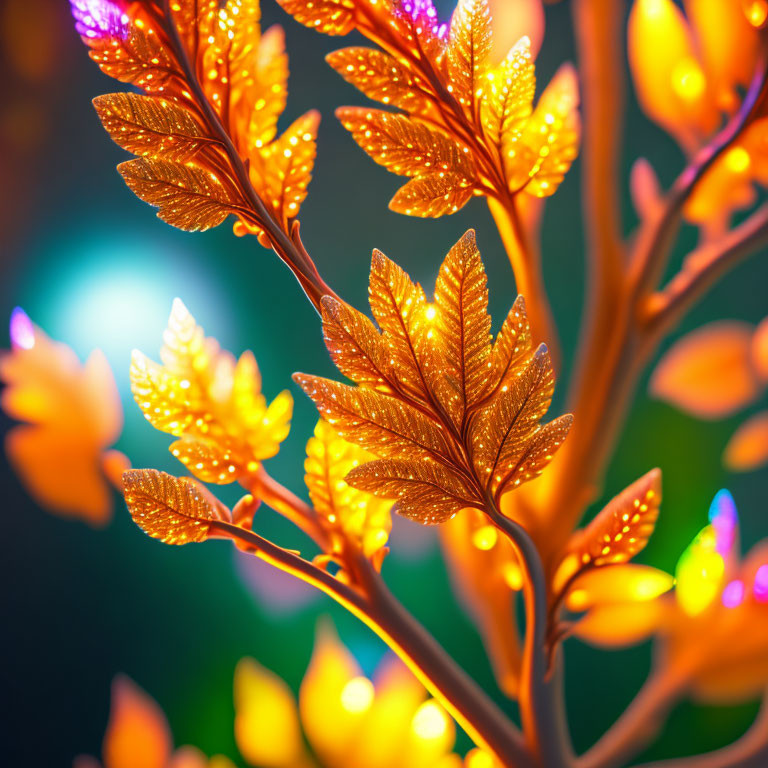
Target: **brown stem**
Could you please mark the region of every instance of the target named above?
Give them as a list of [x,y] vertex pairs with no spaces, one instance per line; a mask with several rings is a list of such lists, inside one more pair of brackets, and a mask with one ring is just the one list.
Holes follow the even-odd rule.
[[514,275],[518,293],[524,296],[533,339],[536,344],[543,342],[548,345],[553,361],[559,360],[559,340],[542,276],[540,260],[537,255],[528,245],[526,235],[512,196],[506,196],[503,202],[493,197],[487,197],[488,205],[508,256]]
[[243,195],[252,207],[259,225],[266,231],[274,250],[294,274],[315,308],[320,312],[320,300],[323,295],[335,295],[331,288],[323,281],[304,249],[299,247],[272,216],[251,183],[248,171],[229,134],[205,95],[182,41],[170,10],[170,0],[163,0],[165,26],[176,56],[181,66],[190,89],[212,133],[223,146]]
[[492,503],[488,503],[486,511],[490,519],[509,539],[517,551],[524,570],[524,592],[526,612],[526,625],[519,701],[525,736],[530,750],[544,768],[564,768],[572,763],[570,741],[565,720],[560,673],[549,675],[549,661],[547,652],[548,612],[547,583],[541,559],[533,541],[522,526],[502,515]]
[[741,224],[718,240],[706,243],[686,257],[683,267],[664,289],[648,298],[645,309],[648,332],[662,337],[670,328],[674,327],[685,314],[719,278],[743,259],[768,244],[768,204],[764,204]]
[[250,548],[255,555],[276,567],[320,589],[355,615],[377,634],[409,667],[425,686],[478,744],[495,756],[506,767],[533,768],[533,764],[515,727],[467,674],[461,670],[442,648],[393,596],[370,563],[362,558],[357,564],[357,572],[365,575],[363,591],[346,584],[294,553],[283,549],[255,533],[221,521],[212,521],[209,529],[211,533],[238,541]]
[[724,748],[710,753],[683,758],[654,762],[638,766],[638,768],[764,768],[768,763],[768,702],[764,699],[759,714],[751,727],[739,740]]

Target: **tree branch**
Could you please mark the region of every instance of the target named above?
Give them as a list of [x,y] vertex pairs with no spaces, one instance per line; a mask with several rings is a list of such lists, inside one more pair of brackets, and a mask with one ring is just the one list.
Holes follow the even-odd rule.
[[716,281],[743,259],[768,244],[768,202],[758,209],[741,224],[717,241],[705,244],[688,255],[679,273],[673,277],[664,289],[650,296],[647,300],[642,312],[649,331],[652,335],[660,337],[677,324],[690,309]]
[[226,522],[211,521],[210,532],[240,543],[259,558],[321,590],[352,613],[376,633],[407,665],[431,693],[437,698],[477,744],[494,755],[503,765],[518,768],[533,768],[533,764],[518,731],[481,689],[448,655],[444,650],[394,597],[367,559],[361,557],[356,570],[364,576],[363,589],[356,589],[294,553],[278,546],[257,534]]

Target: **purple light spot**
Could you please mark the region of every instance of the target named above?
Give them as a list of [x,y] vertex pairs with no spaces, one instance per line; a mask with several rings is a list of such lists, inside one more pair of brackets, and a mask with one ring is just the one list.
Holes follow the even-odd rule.
[[727,608],[734,608],[740,605],[743,601],[745,593],[744,583],[740,580],[735,580],[727,584],[722,593],[722,604]]
[[[447,24],[440,24],[438,20],[438,15],[432,0],[401,0],[399,7],[400,11],[411,19],[418,34],[427,30],[433,35],[442,40],[446,33],[448,28]],[[396,10],[399,5],[395,5]]]
[[75,20],[75,26],[79,34],[90,39],[98,39],[108,37],[117,37],[125,40],[129,33],[129,19],[122,9],[108,0],[70,0],[72,14]]
[[716,543],[716,550],[720,555],[725,557],[731,552],[735,539],[738,526],[738,516],[734,499],[728,490],[722,489],[715,496],[709,509],[709,519],[715,531]]
[[768,603],[768,564],[764,564],[757,569],[754,579],[753,588],[753,593],[756,600],[761,603]]
[[34,333],[34,327],[29,317],[20,307],[15,307],[11,314],[9,331],[12,347],[29,350],[33,348],[35,342]]

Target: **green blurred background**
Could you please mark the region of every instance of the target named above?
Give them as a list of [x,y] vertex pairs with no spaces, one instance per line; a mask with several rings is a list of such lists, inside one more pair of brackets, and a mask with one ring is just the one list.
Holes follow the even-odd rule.
[[[268,398],[287,386],[297,399],[292,433],[268,469],[282,482],[303,495],[303,449],[315,421],[315,409],[289,380],[294,370],[331,375],[316,316],[288,271],[252,238],[235,239],[228,224],[206,234],[185,234],[164,224],[124,186],[114,166],[126,157],[105,135],[89,102],[92,97],[118,88],[92,65],[70,22],[66,0],[3,0],[1,22],[0,185],[0,319],[18,303],[52,336],[72,344],[82,359],[94,346],[103,349],[115,371],[126,410],[126,427],[119,445],[137,465],[180,472],[166,449],[170,439],[147,425],[130,398],[127,371],[132,347],[156,357],[172,299],[179,295],[209,334],[233,351],[255,350]],[[114,522],[98,531],[48,515],[31,503],[4,461],[0,465],[3,512],[0,612],[3,763],[12,766],[64,766],[78,753],[98,754],[108,712],[110,679],[119,671],[129,675],[157,699],[168,715],[176,741],[237,758],[232,731],[232,674],[238,658],[251,654],[297,688],[310,655],[316,616],[328,613],[368,673],[385,650],[373,634],[324,597],[316,597],[261,568],[249,575],[260,583],[256,594],[246,586],[230,546],[221,543],[172,549],[150,540],[133,525],[118,499]],[[484,204],[476,199],[457,215],[431,222],[391,214],[386,205],[399,182],[364,156],[332,115],[337,105],[364,101],[323,62],[325,52],[357,41],[322,37],[294,23],[270,0],[263,0],[264,21],[285,25],[292,72],[285,124],[312,106],[323,112],[316,172],[301,217],[304,240],[328,283],[357,306],[364,306],[371,248],[379,247],[429,287],[444,253],[470,225],[475,228],[490,278],[492,311],[499,323],[516,293],[508,262]],[[741,514],[745,546],[768,534],[765,508],[766,470],[732,477],[720,467],[721,450],[742,417],[711,423],[699,422],[647,397],[641,392],[607,478],[607,498],[654,465],[663,468],[665,495],[661,520],[641,560],[669,570],[705,519],[710,498],[724,485],[732,490]],[[478,636],[452,596],[433,532],[397,519],[384,575],[406,604],[487,690],[496,691]],[[651,650],[646,646],[617,654],[567,643],[567,701],[576,749],[589,746],[622,710],[646,674]],[[578,161],[545,211],[543,241],[546,276],[568,363],[574,350],[583,292],[583,254]],[[683,705],[676,709],[661,740],[646,755],[647,759],[715,748],[740,734],[756,706],[719,709]],[[689,315],[684,330],[710,319],[741,318],[757,323],[767,311],[768,264],[758,256],[732,273]],[[640,154],[649,158],[665,184],[670,182],[683,161],[674,143],[643,117],[629,95],[623,174]],[[537,65],[540,83],[546,83],[560,63],[574,57],[569,3],[547,7],[547,34]],[[300,543],[289,527],[269,512],[262,512],[257,528],[289,546]],[[683,232],[677,259],[695,242],[695,232]],[[628,200],[623,201],[628,228],[634,217]],[[236,492],[225,488],[223,499],[233,501]],[[512,713],[516,707],[494,695]]]

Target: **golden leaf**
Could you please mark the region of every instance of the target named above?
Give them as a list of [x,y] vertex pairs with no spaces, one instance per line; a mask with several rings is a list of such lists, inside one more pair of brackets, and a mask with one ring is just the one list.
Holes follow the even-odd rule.
[[285,50],[284,30],[278,26],[272,26],[261,37],[256,64],[256,74],[248,99],[243,100],[249,117],[246,134],[253,146],[258,147],[265,145],[273,140],[277,131],[277,122],[284,110],[287,102],[288,59]]
[[103,126],[118,145],[136,155],[161,157],[166,160],[183,162],[213,143],[205,136],[200,125],[188,110],[163,98],[140,95],[132,93],[113,93],[96,97],[93,102]]
[[419,176],[442,172],[452,172],[460,177],[465,185],[471,184],[476,177],[474,161],[468,149],[450,137],[404,115],[387,113],[383,111],[356,107],[341,107],[335,112],[344,127],[351,132],[356,142],[374,161],[397,174],[407,176]]
[[159,159],[140,158],[119,164],[118,169],[129,187],[139,198],[158,208],[158,217],[175,227],[188,231],[203,231],[219,225],[229,214],[242,212],[242,201],[218,179],[213,172],[191,165],[184,165]]
[[394,510],[403,516],[428,525],[439,524],[449,519],[462,508],[481,505],[481,501],[458,474],[431,461],[378,460],[367,463],[352,470],[346,477],[348,483],[354,487],[385,498],[397,499]]
[[347,539],[356,540],[366,556],[370,557],[386,543],[391,526],[390,509],[393,503],[377,499],[372,495],[349,485],[345,480],[349,472],[362,463],[371,461],[374,457],[355,444],[342,439],[330,425],[321,419],[315,427],[314,434],[306,444],[305,481],[316,512],[326,520],[332,528],[341,531]]
[[532,351],[532,340],[526,312],[525,301],[522,296],[518,296],[515,301],[494,341],[492,352],[492,371],[489,383],[493,392],[507,379],[508,374],[513,373],[523,364]]
[[115,34],[83,39],[90,48],[90,56],[105,74],[119,81],[134,85],[149,93],[161,94],[183,81],[183,73],[177,61],[171,55],[153,26],[140,18],[141,27],[134,21],[124,35]]
[[487,0],[459,0],[451,21],[449,42],[446,51],[447,71],[453,94],[471,118],[475,117],[479,97],[482,95],[484,77],[488,64],[488,57],[491,51],[492,37],[490,12]]
[[541,345],[525,369],[519,372],[480,413],[470,426],[470,439],[473,461],[480,477],[485,480],[487,487],[495,489],[502,480],[504,473],[516,465],[524,449],[549,407],[554,389],[554,375],[549,355],[545,346]]
[[436,330],[443,352],[444,368],[442,374],[452,382],[450,401],[442,403],[452,416],[455,424],[460,427],[468,410],[479,400],[491,367],[491,319],[487,310],[488,300],[487,279],[477,247],[474,230],[469,230],[450,250],[439,270],[435,288]]
[[297,216],[301,205],[306,197],[308,184],[311,180],[316,151],[316,135],[321,115],[314,109],[299,118],[275,141],[251,156],[251,177],[261,196],[285,226],[289,220]]
[[536,80],[529,39],[525,36],[511,49],[507,57],[495,68],[487,73],[484,88],[484,95],[482,115],[485,134],[493,145],[500,146],[502,135],[513,136],[519,132],[532,112]]
[[426,298],[420,285],[414,284],[403,270],[379,251],[373,250],[369,287],[369,300],[372,313],[383,333],[383,340],[393,364],[393,374],[401,385],[415,398],[424,402],[429,400],[430,395],[427,389],[424,367],[430,322],[427,318]]
[[488,311],[487,279],[475,243],[474,231],[469,231],[451,250],[442,264],[436,284],[434,304],[427,304],[423,290],[383,254],[374,251],[369,288],[371,307],[382,333],[362,314],[327,297],[323,301],[324,334],[329,351],[337,367],[360,385],[355,387],[300,373],[293,376],[324,417],[346,439],[356,442],[380,459],[355,468],[347,477],[348,484],[386,498],[397,499],[396,511],[424,523],[441,523],[466,506],[485,507],[487,489],[493,492],[497,503],[502,494],[539,475],[565,438],[573,419],[569,414],[540,427],[539,423],[552,398],[553,372],[545,346],[531,359],[530,338],[523,303],[519,298],[492,347]]
[[175,300],[161,351],[162,365],[149,360],[138,351],[133,354],[130,375],[134,398],[148,420],[157,429],[182,438],[171,445],[170,450],[195,475],[206,482],[229,483],[258,468],[258,462],[274,456],[288,433],[292,411],[292,398],[288,392],[281,393],[268,405],[261,391],[260,375],[253,354],[245,351],[236,362],[231,354],[221,350],[214,339],[207,338],[180,300]]
[[448,454],[448,445],[441,426],[408,404],[371,390],[351,387],[328,379],[296,373],[293,378],[313,401],[324,419],[336,429],[341,438],[355,442],[376,455],[397,458],[405,453],[414,458],[432,458],[439,462],[445,461]]
[[424,92],[412,74],[392,56],[379,50],[362,47],[348,47],[328,54],[326,60],[332,68],[369,98],[404,110],[413,114],[423,113],[429,108],[429,102]]
[[[525,191],[537,197],[545,197],[554,193],[577,155],[580,136],[579,99],[577,77],[573,66],[568,64],[561,67],[543,93],[532,115],[521,132],[516,130],[508,131],[502,135],[501,150],[511,189],[524,185]],[[521,173],[526,173],[527,178],[521,179]]]
[[577,574],[587,568],[627,562],[644,548],[655,527],[661,501],[661,473],[659,469],[654,469],[642,476],[610,501],[585,528],[573,534],[555,578],[558,588]]
[[326,296],[321,300],[324,339],[332,360],[343,374],[360,385],[367,385],[373,388],[387,387],[393,381],[386,347],[379,332],[367,317],[348,305],[330,296]]
[[322,33],[339,36],[348,34],[355,27],[354,10],[354,0],[313,0],[309,3],[304,0],[277,0],[280,6],[300,23]]
[[473,187],[467,185],[467,180],[460,175],[450,172],[438,172],[412,179],[397,191],[389,204],[389,208],[397,213],[425,218],[437,218],[441,216],[454,213],[461,209],[473,195]]
[[176,478],[166,473],[150,469],[126,471],[123,476],[123,492],[133,520],[147,534],[168,544],[182,544],[205,541],[208,536],[210,522],[214,520],[229,521],[228,511],[206,491],[194,481],[188,478]]

